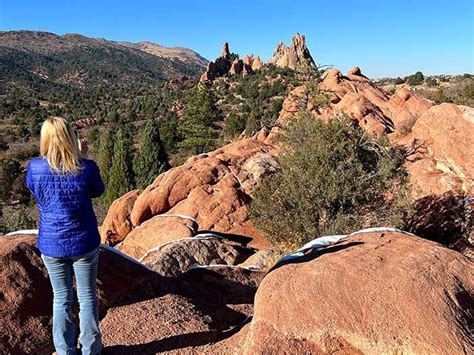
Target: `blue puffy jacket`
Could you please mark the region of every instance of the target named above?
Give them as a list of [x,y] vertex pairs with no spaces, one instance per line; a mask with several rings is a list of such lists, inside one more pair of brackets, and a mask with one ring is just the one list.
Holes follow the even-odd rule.
[[39,224],[38,247],[41,253],[47,256],[60,258],[65,257],[79,256],[88,253],[99,246],[100,240],[96,218],[93,210],[91,198],[100,196],[104,191],[104,186],[96,163],[91,160],[81,159],[82,168],[78,175],[65,175],[52,171],[46,158],[34,158],[29,163],[26,178],[26,182],[37,203],[39,212]]

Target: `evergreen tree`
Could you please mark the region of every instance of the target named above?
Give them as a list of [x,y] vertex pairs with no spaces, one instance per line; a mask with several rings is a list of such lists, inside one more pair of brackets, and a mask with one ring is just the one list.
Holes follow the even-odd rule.
[[114,138],[112,133],[110,129],[106,128],[100,136],[100,140],[97,155],[97,164],[99,168],[101,176],[104,182],[107,182],[109,178],[109,172],[112,164],[112,160],[114,153]]
[[146,125],[140,137],[141,146],[133,161],[133,169],[135,173],[136,181],[138,187],[143,188],[151,184],[156,177],[165,171],[170,167],[165,149],[161,140],[158,122],[155,120],[149,120]]
[[218,134],[216,127],[216,123],[220,118],[219,112],[216,106],[216,99],[210,90],[204,86],[198,85],[192,89],[187,96],[187,106],[183,114],[179,127],[179,131],[183,138],[183,142],[180,142],[179,147],[184,150],[195,154],[199,154],[210,150],[214,148]]
[[176,152],[176,147],[179,141],[181,140],[179,134],[178,129],[178,125],[179,121],[178,116],[173,111],[165,113],[164,117],[160,118],[159,124],[160,134],[161,140],[164,146],[167,153],[172,154]]
[[133,147],[131,138],[125,133],[123,128],[119,128],[115,136],[114,151],[110,173],[108,179],[106,200],[110,203],[127,192],[134,188],[134,177],[132,165],[132,151]]

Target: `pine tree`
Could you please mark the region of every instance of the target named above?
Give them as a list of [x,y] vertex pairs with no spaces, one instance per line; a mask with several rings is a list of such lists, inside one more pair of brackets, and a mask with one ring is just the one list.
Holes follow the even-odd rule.
[[132,151],[133,147],[131,138],[124,132],[123,128],[119,128],[115,136],[114,148],[114,152],[107,185],[107,193],[106,198],[107,202],[111,203],[117,198],[134,188],[134,177],[132,165]]
[[214,148],[218,134],[216,127],[216,123],[220,117],[219,111],[216,106],[216,99],[210,90],[204,86],[198,85],[190,91],[187,97],[187,106],[183,114],[179,127],[179,131],[183,138],[183,142],[180,142],[179,147],[184,150],[195,154],[199,154],[205,152]]
[[158,122],[154,120],[149,120],[146,125],[140,137],[141,146],[133,161],[133,169],[135,173],[136,181],[138,187],[143,188],[151,184],[156,177],[165,171],[170,167],[165,149],[161,140]]
[[112,160],[114,152],[114,137],[110,129],[106,128],[100,136],[100,139],[97,156],[97,162],[100,172],[102,178],[104,182],[107,182],[109,178],[109,174],[112,163]]

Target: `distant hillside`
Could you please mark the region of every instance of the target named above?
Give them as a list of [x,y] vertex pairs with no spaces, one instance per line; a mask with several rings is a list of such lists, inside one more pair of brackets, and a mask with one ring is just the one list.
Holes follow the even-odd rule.
[[183,48],[169,48],[147,42],[142,42],[137,44],[116,42],[82,36],[77,34],[67,34],[63,36],[45,32],[23,31],[0,32],[0,94],[6,94],[16,89],[22,92],[49,92],[67,89],[78,89],[84,91],[104,89],[108,91],[128,87],[141,87],[161,82],[184,75],[193,76],[200,74],[207,61],[196,52]]
[[141,41],[143,42],[136,43],[120,42],[119,44],[132,47],[157,56],[167,58],[176,58],[186,62],[190,62],[205,67],[209,61],[200,55],[196,52],[190,49],[181,47],[168,47],[162,46],[158,44],[147,41]]

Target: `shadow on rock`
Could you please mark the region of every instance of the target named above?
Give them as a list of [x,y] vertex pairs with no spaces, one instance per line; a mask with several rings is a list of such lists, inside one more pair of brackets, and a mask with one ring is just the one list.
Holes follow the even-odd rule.
[[285,265],[303,263],[311,261],[325,254],[334,253],[338,252],[351,247],[364,244],[363,242],[351,242],[344,244],[340,245],[338,244],[321,249],[317,250],[313,249],[308,249],[303,256],[294,258],[279,262],[271,269],[270,269],[269,273]]
[[118,345],[105,347],[103,350],[103,354],[107,355],[144,354],[152,354],[183,349],[191,347],[198,347],[217,342],[229,337],[237,332],[239,328],[230,332],[214,332],[216,331],[199,332],[175,335],[163,339],[150,342],[145,344],[131,345]]
[[237,234],[227,233],[212,231],[203,230],[198,232],[198,234],[202,234],[211,233],[218,236],[230,241],[241,244],[244,246],[246,246],[254,239],[250,237]]
[[413,214],[407,223],[407,229],[411,232],[419,236],[442,244],[452,249],[462,252],[473,248],[472,241],[474,239],[471,235],[474,216],[472,212],[474,208],[474,199],[453,193],[449,192],[442,195],[431,195],[420,199],[416,202]]

